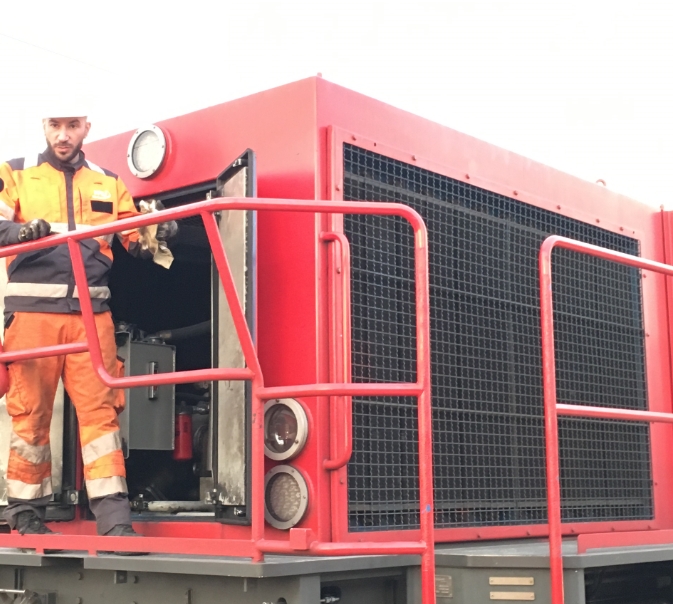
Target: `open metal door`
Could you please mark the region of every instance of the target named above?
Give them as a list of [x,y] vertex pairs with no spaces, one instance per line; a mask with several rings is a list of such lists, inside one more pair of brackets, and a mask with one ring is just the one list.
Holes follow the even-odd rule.
[[[211,411],[211,452],[212,478],[207,480],[211,500],[216,504],[217,516],[224,522],[249,523],[250,485],[250,420],[251,394],[249,382],[224,382],[214,384]],[[239,297],[247,317],[248,325],[254,341],[255,335],[256,230],[256,212],[239,210],[222,211],[219,220],[219,228]],[[236,334],[228,304],[213,264],[213,298],[212,309],[213,367],[243,368],[245,363],[240,343]],[[256,197],[255,153],[249,148],[217,177],[215,193],[216,197]]]

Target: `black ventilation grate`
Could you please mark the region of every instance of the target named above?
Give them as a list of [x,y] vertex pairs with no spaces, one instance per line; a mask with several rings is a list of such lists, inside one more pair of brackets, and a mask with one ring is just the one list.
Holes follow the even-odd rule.
[[[549,234],[557,234],[638,256],[640,247],[635,240],[346,144],[344,148],[344,196],[345,200],[394,201],[410,205],[422,215],[429,229],[431,277],[431,332],[433,385],[435,500],[437,527],[537,524],[546,520],[539,302],[537,260],[540,244]],[[554,292],[559,400],[564,402],[647,409],[640,271],[563,250],[554,251]],[[415,377],[415,315],[411,227],[398,218],[353,215],[345,217],[345,231],[352,244],[353,380],[358,381],[413,381]],[[563,511],[564,521],[607,521],[652,518],[649,430],[645,424],[564,418],[560,423]],[[354,454],[348,468],[350,530],[354,531],[418,527],[418,476],[416,399],[388,397],[354,400]]]

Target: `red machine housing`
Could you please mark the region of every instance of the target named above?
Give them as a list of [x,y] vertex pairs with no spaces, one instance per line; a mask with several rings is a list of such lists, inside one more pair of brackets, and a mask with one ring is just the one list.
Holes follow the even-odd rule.
[[[591,184],[318,78],[308,79],[158,123],[169,141],[166,162],[154,177],[143,181],[131,174],[127,165],[127,149],[132,133],[128,132],[86,145],[86,157],[120,175],[136,200],[210,181],[245,148],[254,149],[257,157],[258,198],[282,198],[340,200],[344,199],[343,148],[345,142],[567,217],[638,240],[642,257],[664,262],[673,262],[670,214],[660,212],[600,186]],[[343,223],[337,215],[263,212],[258,217],[257,346],[267,386],[328,382],[347,371],[339,359],[339,343],[334,341],[330,324],[331,293],[336,278],[331,249],[320,238],[321,232],[340,229]],[[340,425],[335,425],[327,406],[306,398],[310,429],[305,450],[293,463],[308,479],[310,508],[300,527],[311,530],[320,541],[401,541],[418,537],[418,531],[385,530],[350,533],[347,518],[348,480],[346,466],[330,472],[323,467],[323,461],[335,456],[343,445]],[[665,276],[644,272],[642,286],[642,309],[645,333],[646,379],[650,411],[671,412],[670,294]],[[651,427],[651,464],[655,515],[649,520],[568,523],[563,526],[564,533],[605,533],[673,528],[673,516],[669,502],[673,491],[670,427],[656,424]],[[435,531],[438,542],[544,536],[549,529],[544,523],[506,526],[442,528]],[[193,526],[156,522],[141,529],[150,536],[206,535],[249,539],[247,527],[212,525]],[[288,539],[287,532],[268,530],[271,539]],[[275,463],[267,460],[267,470]]]

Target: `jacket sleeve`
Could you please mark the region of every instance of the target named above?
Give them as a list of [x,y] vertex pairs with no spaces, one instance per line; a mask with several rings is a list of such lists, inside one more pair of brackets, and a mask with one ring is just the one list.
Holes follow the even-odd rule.
[[[132,198],[123,181],[117,177],[117,189],[118,209],[117,218],[120,219],[130,218],[141,214],[136,208]],[[117,236],[126,250],[131,254],[135,256],[139,256],[140,247],[139,242],[139,235],[137,229],[125,231],[117,233]]]
[[13,171],[7,162],[0,164],[0,247],[18,243],[18,235],[21,227],[13,221],[19,209],[19,200],[17,188],[13,176]]

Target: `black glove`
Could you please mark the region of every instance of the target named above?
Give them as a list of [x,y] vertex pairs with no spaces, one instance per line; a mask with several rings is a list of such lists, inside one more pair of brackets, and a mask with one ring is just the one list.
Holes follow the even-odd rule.
[[[178,230],[178,226],[176,221],[173,220],[157,224],[156,239],[164,242],[168,241],[177,235]],[[158,211],[164,210],[165,208],[161,201],[157,200],[153,200],[153,208]]]
[[169,221],[167,222],[159,223],[157,226],[156,236],[157,240],[165,242],[171,239],[177,235],[178,230],[178,226],[176,221]]
[[48,236],[51,232],[51,227],[49,223],[43,219],[35,219],[21,225],[18,234],[18,242],[20,243],[39,239]]

